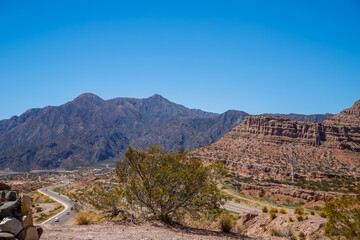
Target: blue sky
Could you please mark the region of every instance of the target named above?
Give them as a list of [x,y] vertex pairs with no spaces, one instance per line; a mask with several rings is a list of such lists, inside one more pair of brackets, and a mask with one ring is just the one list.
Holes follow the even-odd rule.
[[251,114],[270,113],[337,113],[360,98],[360,0],[335,1],[329,0],[299,0],[197,1],[66,1],[42,1],[0,0],[0,120],[18,115],[31,108],[62,104],[85,92],[92,92],[105,99],[120,97],[145,98],[157,93],[172,101],[188,107],[221,113],[230,109],[242,110]]

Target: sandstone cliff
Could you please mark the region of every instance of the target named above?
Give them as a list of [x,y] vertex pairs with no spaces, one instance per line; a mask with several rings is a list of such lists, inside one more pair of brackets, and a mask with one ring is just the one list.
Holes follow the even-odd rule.
[[341,176],[345,174],[355,177],[360,176],[360,101],[357,101],[354,106],[324,121],[324,123],[319,123],[292,121],[284,118],[271,116],[249,116],[240,124],[218,141],[206,147],[203,147],[193,152],[194,156],[199,158],[206,162],[212,162],[218,160],[222,161],[233,170],[245,176],[255,176],[259,178],[272,178],[284,180],[289,178],[291,152],[295,157],[295,171],[298,177],[314,179],[314,177],[326,174],[330,176],[340,175]]

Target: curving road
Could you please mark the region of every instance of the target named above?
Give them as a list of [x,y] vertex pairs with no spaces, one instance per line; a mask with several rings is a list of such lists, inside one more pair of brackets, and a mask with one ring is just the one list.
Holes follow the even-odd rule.
[[[53,186],[40,189],[37,191],[58,202],[64,206],[64,210],[47,220],[42,223],[43,224],[51,224],[56,225],[54,224],[63,225],[69,224],[75,215],[75,211],[69,209],[74,206],[75,202],[66,196],[60,194],[53,191],[52,190],[52,189],[66,185],[70,183],[69,181]],[[59,218],[59,222],[55,222],[55,218]],[[69,215],[66,214],[66,212],[69,212]]]

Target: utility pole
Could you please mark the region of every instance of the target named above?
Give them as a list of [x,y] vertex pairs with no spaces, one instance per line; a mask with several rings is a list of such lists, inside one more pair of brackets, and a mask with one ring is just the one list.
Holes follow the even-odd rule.
[[292,179],[292,183],[294,183],[294,173],[293,158],[293,152],[292,150],[291,157],[291,171]]

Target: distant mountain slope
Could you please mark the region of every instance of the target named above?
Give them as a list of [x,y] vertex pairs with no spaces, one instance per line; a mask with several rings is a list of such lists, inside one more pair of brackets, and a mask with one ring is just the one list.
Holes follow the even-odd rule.
[[228,111],[214,118],[207,118],[185,119],[166,123],[155,129],[145,136],[136,140],[131,143],[132,146],[145,149],[152,145],[161,145],[167,150],[181,150],[179,149],[193,150],[201,146],[205,146],[218,140],[222,136],[236,126],[241,123],[248,114],[244,112],[231,110],[233,111]]
[[[228,111],[220,115],[195,109],[189,109],[181,105],[173,103],[159,95],[155,95],[145,99],[123,98],[117,98],[109,100],[104,100],[94,94],[86,93],[61,106],[50,106],[40,109],[30,109],[20,116],[0,121],[0,170],[12,169],[18,171],[28,171],[36,169],[48,169],[63,168],[70,169],[83,166],[90,166],[94,164],[117,160],[121,158],[129,145],[142,148],[146,148],[152,145],[163,145],[166,150],[177,150],[181,148],[188,150],[193,150],[199,147],[208,145],[216,141],[233,128],[241,123],[248,114],[240,111]],[[305,115],[297,115],[297,117],[302,116],[304,120],[314,119]]]
[[19,171],[25,171],[33,169],[72,168],[78,166],[86,166],[109,159],[117,157],[124,152],[131,141],[144,135],[167,122],[176,121],[183,119],[207,118],[209,119],[216,118],[218,114],[204,112],[200,110],[189,109],[183,106],[171,102],[159,95],[155,95],[145,99],[119,98],[106,101],[93,94],[83,94],[72,101],[57,107],[50,106],[40,109],[30,109],[19,117],[13,117],[7,120],[0,121],[0,169],[3,170],[8,168]]

